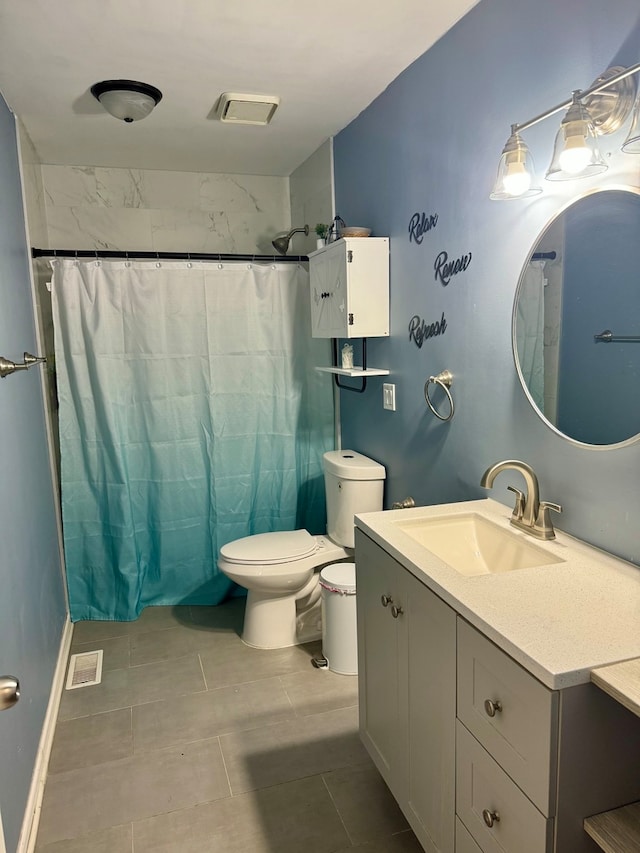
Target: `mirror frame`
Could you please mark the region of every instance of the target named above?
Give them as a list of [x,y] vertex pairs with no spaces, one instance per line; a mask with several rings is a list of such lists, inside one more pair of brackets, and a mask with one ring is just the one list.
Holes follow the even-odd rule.
[[[511,345],[514,364],[520,385],[533,411],[545,425],[556,435],[577,447],[590,450],[603,451],[613,450],[630,446],[640,441],[640,430],[632,436],[619,442],[603,445],[583,442],[569,436],[562,432],[548,419],[535,402],[530,392],[522,372],[517,347],[516,329],[518,300],[522,285],[525,266],[523,266],[519,275],[513,301],[511,331]],[[537,235],[530,248],[526,257],[530,258],[542,236],[557,219],[576,203],[592,195],[615,191],[635,194],[640,197],[640,188],[634,186],[613,184],[593,188],[570,200],[561,206],[549,219]]]

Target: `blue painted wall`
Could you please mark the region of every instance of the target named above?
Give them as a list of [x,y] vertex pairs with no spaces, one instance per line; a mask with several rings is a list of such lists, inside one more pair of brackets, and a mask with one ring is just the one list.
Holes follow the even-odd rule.
[[[66,611],[44,416],[40,367],[0,379],[0,648],[0,674],[13,674],[21,680],[22,696],[17,706],[0,713],[0,799],[7,851],[16,850],[51,688]],[[14,118],[0,96],[0,355],[19,362],[24,351],[37,352],[19,173]]]
[[[371,380],[364,395],[341,393],[343,444],[368,454],[387,465],[386,504],[410,494],[421,504],[484,497],[479,481],[484,468],[497,460],[516,457],[531,463],[540,477],[542,498],[562,503],[566,512],[557,520],[560,528],[640,564],[637,520],[640,516],[640,444],[613,450],[595,450],[571,444],[551,431],[531,409],[516,377],[511,350],[511,317],[513,297],[524,260],[549,219],[572,200],[593,187],[639,184],[640,158],[617,153],[627,128],[602,140],[611,167],[604,175],[571,183],[544,182],[545,194],[529,199],[501,203],[488,200],[499,158],[513,122],[523,122],[569,97],[572,89],[585,88],[609,65],[632,65],[640,60],[640,10],[636,0],[612,0],[605,8],[594,0],[484,0],[402,75],[335,140],[336,209],[349,224],[367,225],[391,240],[391,338],[369,341],[369,365],[389,368],[397,390],[397,412],[382,411],[382,380]],[[439,423],[426,407],[423,396],[424,379],[446,368],[453,372],[456,413],[452,423]],[[542,122],[525,133],[542,179],[551,155],[560,116]],[[471,252],[471,264],[445,287],[434,278],[434,260],[442,250],[454,259]],[[426,340],[420,349],[408,337],[408,324],[414,313],[431,323],[445,313],[446,334]],[[408,222],[414,212],[438,213],[437,226],[426,234],[421,245],[408,241]],[[515,476],[501,475],[491,495],[511,504],[506,484],[519,485]]]

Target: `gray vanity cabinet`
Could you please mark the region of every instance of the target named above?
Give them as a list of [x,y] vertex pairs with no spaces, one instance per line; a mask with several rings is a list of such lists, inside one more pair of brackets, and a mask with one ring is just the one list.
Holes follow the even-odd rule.
[[356,548],[360,713],[360,731],[363,742],[427,853],[454,853],[455,813],[456,613],[360,531],[356,529]]
[[584,818],[640,799],[640,719],[589,682],[552,691],[461,616],[357,527],[356,546],[360,712],[360,731],[363,742],[427,853],[594,853],[597,848],[582,827]]

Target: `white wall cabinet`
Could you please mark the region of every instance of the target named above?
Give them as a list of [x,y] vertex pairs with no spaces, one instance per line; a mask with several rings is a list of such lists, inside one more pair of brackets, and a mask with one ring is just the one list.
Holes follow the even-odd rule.
[[549,690],[360,530],[356,528],[356,551],[361,738],[427,853],[593,853],[597,848],[583,829],[583,818],[640,799],[640,719],[590,683],[555,691]]
[[389,239],[385,237],[363,238],[343,238],[309,254],[312,336],[318,338],[350,338],[383,337],[389,335]]
[[360,710],[361,737],[380,772],[398,801],[424,849],[430,853],[453,853],[455,830],[454,802],[455,766],[455,679],[456,613],[362,533],[356,529],[356,545]]

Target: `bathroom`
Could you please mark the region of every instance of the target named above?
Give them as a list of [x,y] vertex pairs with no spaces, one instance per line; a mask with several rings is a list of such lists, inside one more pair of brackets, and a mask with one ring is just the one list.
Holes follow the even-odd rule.
[[[511,457],[530,462],[539,476],[543,498],[563,504],[563,515],[554,520],[558,528],[638,565],[640,558],[635,522],[640,506],[638,445],[597,450],[574,444],[551,431],[535,414],[517,379],[511,349],[511,315],[515,290],[525,258],[552,215],[585,192],[600,187],[639,187],[640,160],[618,153],[627,128],[603,139],[608,172],[579,182],[543,183],[543,194],[504,205],[488,198],[509,128],[567,99],[573,89],[586,87],[609,66],[635,64],[640,58],[640,13],[632,0],[617,0],[605,8],[595,3],[483,0],[401,74],[358,118],[321,147],[288,179],[262,177],[246,185],[268,212],[255,228],[262,235],[307,221],[324,221],[331,212],[330,163],[333,156],[335,175],[335,209],[347,222],[365,225],[391,240],[391,334],[387,340],[369,340],[369,363],[387,368],[396,387],[396,412],[382,409],[382,379],[371,378],[364,394],[340,393],[341,446],[351,447],[386,465],[385,507],[410,495],[421,505],[485,497],[479,481],[488,464]],[[219,250],[203,243],[206,217],[199,216],[188,189],[194,173],[167,174],[151,207],[162,212],[155,221],[124,180],[127,170],[73,168],[42,162],[23,138],[28,191],[48,200],[40,221],[30,212],[30,244],[91,249],[130,236],[135,244],[123,248],[153,248],[152,227],[166,223],[165,251]],[[11,625],[37,662],[42,685],[51,684],[65,619],[56,518],[52,508],[52,475],[37,415],[24,414],[19,396],[30,373],[2,381],[0,404],[6,435],[24,434],[29,444],[18,468],[5,448],[2,502],[17,511],[3,513],[3,540],[10,543],[28,531],[34,575],[2,580],[16,590],[17,602],[0,601],[0,622]],[[22,717],[0,716],[0,745],[23,736],[37,747],[48,697],[46,687]],[[456,412],[450,424],[437,421],[424,404],[423,388],[426,377],[450,369]],[[549,161],[558,124],[552,117],[525,133],[541,179]],[[23,807],[13,793],[11,775],[0,771],[4,833],[13,839]],[[470,263],[445,286],[434,279],[433,262],[442,250],[451,260],[471,255]],[[445,333],[425,339],[421,348],[409,336],[409,323],[416,314],[428,325],[446,319]],[[416,212],[438,219],[419,244],[409,238],[409,225]],[[30,348],[8,330],[2,354],[13,358]],[[15,506],[15,484],[24,481],[38,485]],[[26,609],[38,631],[19,625],[15,613]],[[605,388],[593,388],[595,407],[608,400]],[[216,192],[229,183],[224,176],[209,179]],[[493,496],[510,504],[504,482]],[[110,197],[109,205],[95,205],[97,191]],[[315,183],[314,198],[304,198],[310,177]],[[296,250],[310,252],[314,244],[299,241]],[[13,259],[13,281],[25,276]]]

